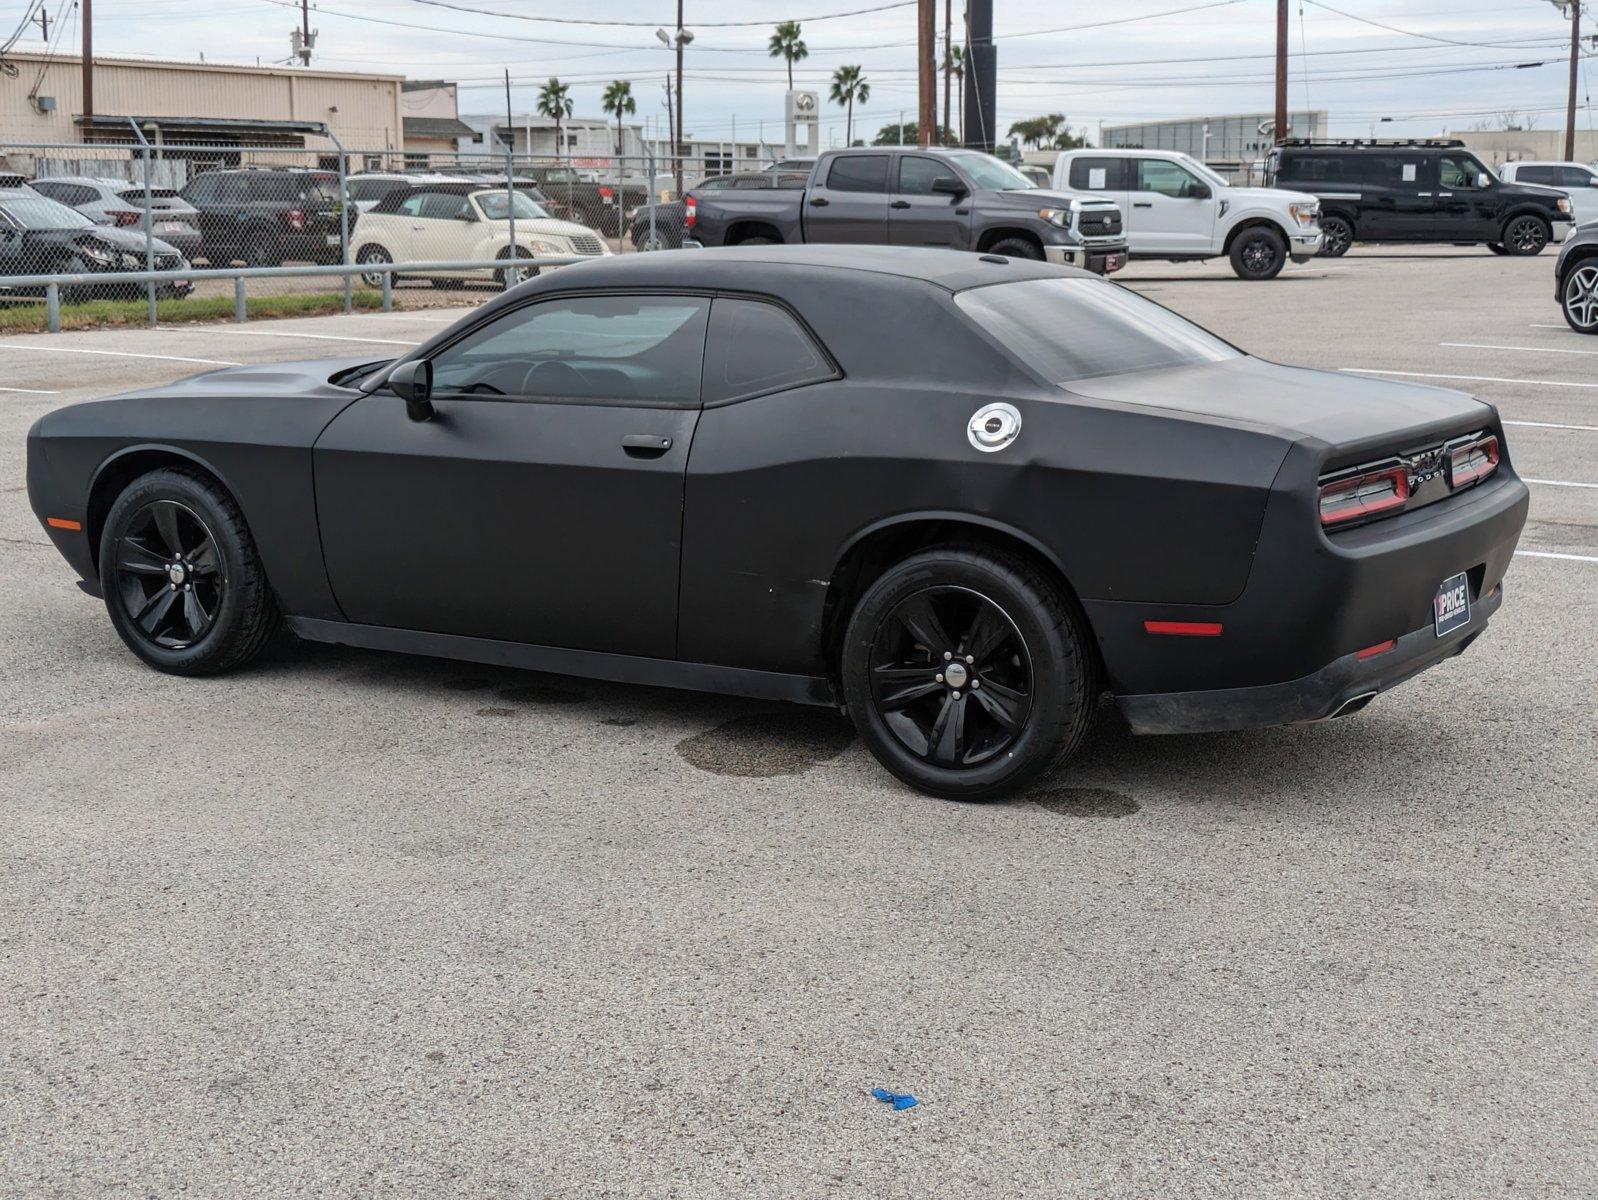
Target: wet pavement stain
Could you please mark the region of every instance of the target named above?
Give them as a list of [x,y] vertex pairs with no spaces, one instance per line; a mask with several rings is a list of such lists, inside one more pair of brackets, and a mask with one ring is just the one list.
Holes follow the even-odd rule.
[[822,710],[760,713],[736,718],[678,743],[676,750],[683,759],[699,769],[725,776],[760,778],[797,774],[840,755],[856,738],[852,725],[840,714]]
[[1058,787],[1046,789],[1025,797],[1024,800],[1046,811],[1062,816],[1096,818],[1117,818],[1133,815],[1141,811],[1141,806],[1131,797],[1107,789]]
[[581,689],[560,683],[539,681],[500,688],[495,694],[499,699],[518,704],[543,705],[571,705],[585,703],[592,699],[591,694]]

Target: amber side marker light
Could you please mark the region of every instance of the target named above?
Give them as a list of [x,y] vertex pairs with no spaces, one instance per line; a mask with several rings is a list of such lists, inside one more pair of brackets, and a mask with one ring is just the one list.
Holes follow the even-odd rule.
[[1146,633],[1161,635],[1203,637],[1216,637],[1221,635],[1223,626],[1217,622],[1190,622],[1145,620],[1144,625]]
[[1396,639],[1389,640],[1367,647],[1356,652],[1356,660],[1364,660],[1390,651],[1396,647]]
[[62,518],[50,517],[46,522],[49,527],[65,530],[76,531],[80,531],[82,528],[81,522]]

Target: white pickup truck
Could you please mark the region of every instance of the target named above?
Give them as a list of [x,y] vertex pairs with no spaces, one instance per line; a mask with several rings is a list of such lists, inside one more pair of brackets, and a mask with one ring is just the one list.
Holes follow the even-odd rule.
[[1276,189],[1233,186],[1209,168],[1186,155],[1169,150],[1087,149],[1063,152],[1054,166],[1054,191],[1112,198],[1123,211],[1131,258],[1188,261],[1228,256],[1236,275],[1245,280],[1268,280],[1279,274],[1288,261],[1303,262],[1316,255],[1322,247],[1319,199],[1309,194]]

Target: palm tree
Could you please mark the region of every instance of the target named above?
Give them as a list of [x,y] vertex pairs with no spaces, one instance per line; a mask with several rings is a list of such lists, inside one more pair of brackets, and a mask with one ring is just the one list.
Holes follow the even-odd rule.
[[870,86],[861,73],[861,67],[856,64],[837,67],[832,77],[829,97],[833,102],[847,107],[845,145],[852,145],[852,107],[857,99],[863,104],[869,101]]
[[962,87],[964,70],[963,48],[957,44],[949,47],[949,59],[946,69],[953,79],[956,92],[962,97],[957,104],[960,116],[958,141],[963,144],[964,138],[964,104]]
[[793,62],[805,59],[808,54],[807,46],[800,37],[801,27],[799,22],[789,21],[778,24],[768,43],[770,57],[782,57],[786,60],[789,92],[793,90]]
[[563,121],[573,115],[573,103],[569,95],[569,85],[563,84],[555,77],[550,77],[547,83],[541,88],[538,99],[537,110],[540,115],[554,120],[556,128],[556,143],[558,151],[564,153]]
[[637,110],[636,102],[631,93],[631,81],[617,80],[610,83],[603,94],[601,107],[603,112],[614,115],[617,122],[617,156],[621,157],[624,153],[622,118],[624,114],[634,114]]

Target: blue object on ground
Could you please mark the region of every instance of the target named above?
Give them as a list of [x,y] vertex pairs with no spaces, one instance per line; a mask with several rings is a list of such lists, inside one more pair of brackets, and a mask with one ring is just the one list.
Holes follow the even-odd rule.
[[910,1093],[896,1093],[884,1088],[873,1088],[871,1094],[881,1102],[889,1104],[896,1110],[903,1110],[916,1106],[918,1100]]

